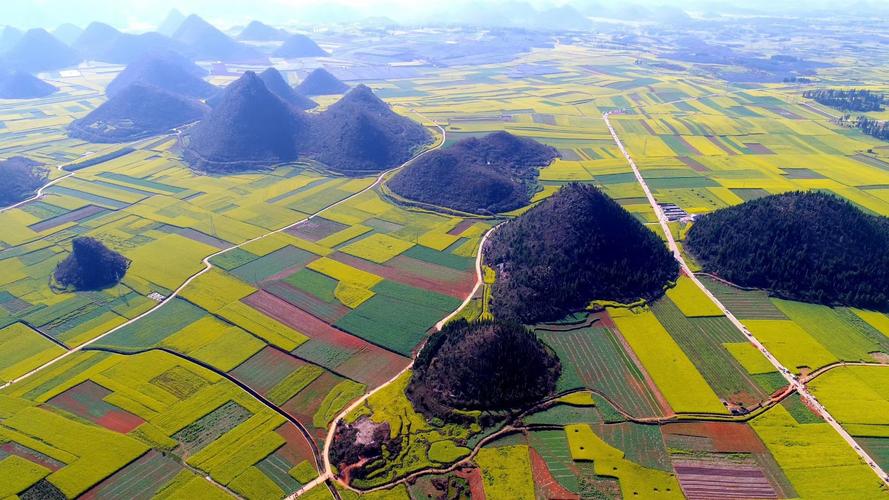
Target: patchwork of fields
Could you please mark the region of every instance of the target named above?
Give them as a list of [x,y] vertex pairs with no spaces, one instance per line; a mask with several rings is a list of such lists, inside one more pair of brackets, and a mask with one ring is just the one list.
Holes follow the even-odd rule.
[[[564,367],[557,391],[570,395],[524,417],[515,432],[426,421],[404,396],[411,358],[436,323],[460,307],[476,282],[475,260],[482,236],[502,218],[465,218],[397,205],[368,177],[347,179],[306,163],[283,165],[267,173],[224,176],[194,175],[178,158],[176,137],[155,137],[124,146],[93,145],[66,137],[63,126],[101,103],[106,74],[85,74],[59,82],[63,92],[39,101],[0,101],[0,156],[25,155],[75,174],[51,187],[41,199],[0,213],[0,415],[0,493],[26,495],[55,489],[67,497],[209,497],[282,498],[325,475],[324,451],[333,419],[361,396],[381,387],[345,418],[386,422],[403,446],[377,474],[352,487],[394,486],[382,493],[400,499],[433,488],[428,475],[397,483],[409,475],[461,461],[473,465],[433,476],[491,498],[671,497],[782,498],[884,497],[882,483],[823,419],[785,389],[786,381],[686,276],[658,302],[634,309],[614,307],[533,329],[559,356]],[[830,191],[875,214],[889,215],[889,166],[886,147],[799,104],[798,90],[781,84],[729,89],[706,78],[637,65],[631,53],[563,44],[504,63],[430,70],[412,79],[368,82],[400,112],[444,127],[446,143],[502,129],[556,146],[562,157],[541,172],[535,203],[569,182],[594,183],[655,231],[657,218],[600,116],[621,109],[610,119],[658,200],[697,215],[770,193],[814,189]],[[704,283],[783,364],[802,377],[831,414],[884,467],[889,467],[889,317],[881,313],[788,302],[702,276]],[[120,285],[98,292],[56,293],[49,277],[77,235],[94,236],[133,261]],[[461,316],[489,314],[490,287],[482,285]],[[332,486],[318,485],[306,495],[329,498]],[[677,220],[671,227],[681,242],[688,223]]]

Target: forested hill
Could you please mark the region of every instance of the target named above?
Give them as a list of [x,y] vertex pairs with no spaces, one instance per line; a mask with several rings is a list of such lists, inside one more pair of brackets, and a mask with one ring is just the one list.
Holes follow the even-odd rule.
[[45,168],[40,167],[40,163],[24,157],[19,156],[0,161],[0,176],[3,180],[0,184],[0,206],[6,206],[20,201],[30,196],[46,181],[47,173]]
[[555,149],[528,138],[517,137],[507,132],[496,132],[481,138],[471,137],[460,141],[448,148],[432,152],[420,158],[403,170],[389,182],[389,186],[396,194],[409,199],[471,213],[488,214],[513,210],[529,203],[536,183],[538,168],[548,164],[559,155]]
[[889,310],[889,218],[868,215],[846,201],[832,195],[818,192],[793,192],[749,201],[737,206],[719,210],[699,218],[686,236],[686,246],[706,270],[741,286],[763,288],[783,298],[833,305],[841,305]]
[[414,373],[406,393],[417,408],[430,416],[446,418],[452,409],[505,410],[521,408],[539,401],[553,392],[561,370],[559,360],[537,337],[521,324],[496,321],[469,323],[464,319],[447,324],[441,331],[430,338],[415,362]]
[[569,184],[552,196],[513,221],[507,223],[494,232],[484,251],[485,262],[497,271],[497,278],[493,288],[493,314],[497,319],[519,321],[526,324],[559,319],[568,313],[582,309],[593,300],[611,300],[631,302],[641,299],[653,299],[662,295],[667,284],[678,276],[678,264],[661,240],[628,212],[593,185]]

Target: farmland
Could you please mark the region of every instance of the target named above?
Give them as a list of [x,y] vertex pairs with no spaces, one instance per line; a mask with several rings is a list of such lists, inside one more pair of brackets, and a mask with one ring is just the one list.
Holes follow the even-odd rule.
[[[805,404],[781,373],[686,274],[656,300],[632,306],[610,304],[530,328],[561,360],[558,401],[511,415],[468,412],[461,423],[436,421],[415,410],[406,395],[412,359],[440,321],[457,310],[474,289],[480,241],[491,228],[526,211],[482,216],[439,212],[401,202],[386,189],[387,176],[344,177],[313,162],[295,162],[237,175],[197,175],[181,161],[175,135],[153,137],[121,145],[92,144],[65,136],[64,126],[104,102],[103,88],[119,66],[54,77],[61,91],[48,99],[0,102],[0,156],[27,155],[50,165],[50,179],[71,173],[35,200],[0,214],[0,408],[0,493],[30,497],[46,491],[87,498],[130,496],[283,498],[322,478],[305,497],[358,497],[358,490],[383,487],[366,497],[401,498],[441,481],[492,498],[618,496],[703,498],[716,487],[725,495],[790,498],[884,497],[887,489],[821,414]],[[800,87],[789,83],[731,84],[704,73],[658,68],[638,51],[593,34],[497,60],[374,73],[350,58],[350,39],[324,34],[342,53],[348,83],[366,82],[400,114],[418,120],[443,143],[503,130],[556,147],[562,157],[539,171],[532,206],[570,182],[593,183],[651,230],[659,230],[655,212],[600,115],[622,109],[609,118],[659,204],[674,204],[690,215],[704,214],[751,198],[798,189],[835,193],[871,214],[889,216],[889,151],[884,143],[826,119],[821,105],[802,105]],[[889,444],[889,317],[882,312],[788,301],[698,273],[701,282],[783,366],[800,377],[836,421],[885,469]],[[102,290],[60,293],[49,286],[53,268],[70,253],[72,237],[93,236],[133,262],[120,284]],[[332,426],[365,421],[389,427],[389,444],[365,477],[334,478],[326,464]],[[820,75],[826,83],[854,80],[885,86],[884,74],[840,58]],[[498,271],[486,268],[482,285],[458,316],[490,318],[491,289]],[[669,222],[681,250],[688,220]],[[431,35],[408,30],[405,44]]]

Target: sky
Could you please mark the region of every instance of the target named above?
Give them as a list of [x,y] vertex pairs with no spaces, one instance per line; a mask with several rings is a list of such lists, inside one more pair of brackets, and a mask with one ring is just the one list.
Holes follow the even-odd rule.
[[[187,14],[196,13],[222,27],[244,24],[253,18],[273,24],[286,24],[291,21],[316,23],[323,19],[335,21],[371,16],[386,16],[401,22],[421,22],[425,19],[434,19],[461,10],[464,14],[478,8],[516,0],[447,0],[439,2],[429,2],[421,0],[337,0],[333,1],[315,0],[142,0],[0,0],[0,24],[7,24],[22,28],[42,27],[53,28],[67,21],[82,27],[95,19],[132,31],[146,31],[159,24],[170,9],[174,7]],[[630,0],[635,4],[649,5],[668,4],[695,11],[710,10],[733,3],[736,7],[788,12],[801,8],[810,9],[826,6],[837,8],[863,2],[889,6],[889,0],[634,0]],[[570,2],[579,4],[618,5],[627,4],[627,0],[522,0],[540,9]]]

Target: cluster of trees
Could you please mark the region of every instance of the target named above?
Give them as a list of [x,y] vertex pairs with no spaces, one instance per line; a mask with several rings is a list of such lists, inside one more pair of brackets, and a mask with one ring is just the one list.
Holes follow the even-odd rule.
[[555,354],[524,326],[518,323],[489,320],[470,323],[462,319],[448,324],[429,339],[415,361],[414,373],[406,393],[416,408],[428,416],[449,419],[454,409],[496,411],[520,409],[537,402],[554,392],[556,382],[561,372],[561,366]]
[[779,297],[830,305],[841,305],[883,310],[889,309],[889,218],[868,215],[850,203],[833,195],[819,192],[794,192],[766,197],[714,212],[699,218],[686,236],[686,247],[699,261],[705,270],[739,285],[766,289]]
[[812,99],[821,104],[845,111],[865,112],[876,111],[882,111],[885,100],[884,94],[864,89],[818,89],[807,91],[803,93],[804,98]]
[[24,157],[16,156],[0,162],[0,175],[4,179],[0,184],[0,207],[16,203],[33,195],[36,190],[45,183],[47,176],[46,170],[40,167],[40,163]]
[[97,290],[113,286],[123,278],[130,264],[129,260],[122,255],[110,249],[97,239],[90,237],[77,237],[72,240],[72,253],[58,264],[53,275],[56,284],[60,289],[89,290]]
[[555,149],[528,138],[517,137],[507,132],[496,132],[481,138],[473,137],[461,140],[449,148],[432,152],[418,159],[392,179],[388,185],[397,194],[409,199],[471,213],[489,214],[509,211],[528,204],[536,184],[538,168],[548,164],[559,155]]
[[856,125],[862,132],[881,140],[889,141],[889,122],[880,120],[876,120],[863,116],[862,116],[857,119]]
[[627,302],[656,298],[664,294],[664,286],[678,277],[678,264],[661,240],[628,212],[594,186],[583,184],[568,184],[554,195],[515,220],[504,225],[493,234],[484,250],[485,262],[497,271],[497,279],[493,287],[492,309],[495,317],[527,324],[560,319],[567,314],[584,308],[593,300],[609,300]]

